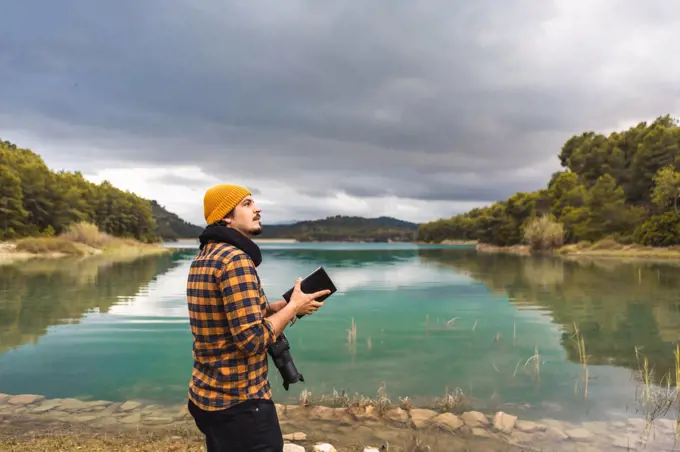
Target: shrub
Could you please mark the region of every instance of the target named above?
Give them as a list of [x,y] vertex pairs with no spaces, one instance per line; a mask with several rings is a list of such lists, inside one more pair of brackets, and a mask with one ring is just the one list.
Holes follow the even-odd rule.
[[552,215],[543,215],[543,216],[531,218],[525,227],[523,232],[524,240],[530,247],[532,251],[542,252],[552,250],[561,247],[564,242],[564,228],[562,224],[555,221]]
[[65,239],[75,242],[81,243],[96,248],[100,248],[112,242],[115,238],[105,233],[100,231],[96,225],[85,222],[80,222],[69,225],[68,228],[60,235]]
[[634,236],[636,242],[643,245],[650,246],[670,246],[680,244],[680,222],[678,216],[669,211],[659,215],[655,215],[646,220],[643,224],[636,229]]

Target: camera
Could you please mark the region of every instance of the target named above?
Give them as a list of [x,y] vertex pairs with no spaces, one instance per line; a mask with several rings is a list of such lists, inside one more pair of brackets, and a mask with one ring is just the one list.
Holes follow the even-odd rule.
[[299,373],[293,361],[292,355],[290,353],[290,345],[285,335],[281,333],[275,342],[268,347],[268,352],[273,360],[275,365],[283,379],[283,385],[285,390],[288,391],[290,385],[300,381],[304,382],[303,375]]
[[[268,353],[272,358],[283,379],[284,390],[288,391],[290,385],[299,381],[304,382],[304,378],[298,371],[293,361],[290,351],[290,345],[285,335],[281,333],[276,341],[268,347]],[[323,267],[319,267],[301,281],[300,286],[301,290],[305,293],[312,293],[328,289],[330,293],[317,298],[318,301],[322,301],[338,290]],[[283,299],[289,303],[295,287],[293,287],[283,294]],[[296,315],[300,318],[304,315]]]

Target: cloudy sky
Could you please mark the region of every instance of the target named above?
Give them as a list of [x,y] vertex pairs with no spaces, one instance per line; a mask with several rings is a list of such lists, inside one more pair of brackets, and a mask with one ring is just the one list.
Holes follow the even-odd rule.
[[205,188],[219,182],[240,183],[255,190],[266,222],[317,218],[335,214],[388,215],[419,222],[445,217],[507,197],[517,191],[541,188],[558,165],[557,155],[564,140],[585,130],[611,131],[664,114],[680,115],[680,3],[676,0],[523,0],[340,1],[116,0],[24,0],[0,2],[0,136],[39,153],[53,169],[82,170],[92,181],[110,180],[113,184],[159,202],[188,220],[203,225],[202,198]]

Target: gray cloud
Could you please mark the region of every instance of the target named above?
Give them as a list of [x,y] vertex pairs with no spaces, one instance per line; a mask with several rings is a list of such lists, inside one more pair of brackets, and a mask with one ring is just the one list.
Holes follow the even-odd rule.
[[[340,190],[361,197],[388,195],[438,201],[491,201],[543,186],[556,166],[558,149],[569,136],[587,129],[612,129],[623,123],[680,111],[680,65],[669,56],[680,53],[680,2],[615,0],[598,2],[446,1],[419,3],[393,0],[376,2],[300,1],[291,3],[155,0],[114,2],[25,0],[0,7],[4,19],[0,34],[0,122],[6,130],[20,130],[43,141],[80,144],[71,156],[48,156],[89,168],[114,160],[161,165],[197,164],[214,177],[241,172],[246,178],[275,179],[313,197]],[[523,174],[526,167],[539,167],[544,171]],[[192,181],[172,181],[192,187]]]

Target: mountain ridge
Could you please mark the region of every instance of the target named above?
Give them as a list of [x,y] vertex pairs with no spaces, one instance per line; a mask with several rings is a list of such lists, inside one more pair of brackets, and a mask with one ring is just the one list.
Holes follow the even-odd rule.
[[395,218],[390,216],[368,217],[341,215],[335,215],[313,220],[304,220],[289,224],[264,224],[264,231],[258,238],[267,239],[286,238],[301,241],[356,241],[379,242],[402,242],[414,240],[420,224]]
[[[269,224],[263,223],[263,233],[257,238],[268,239],[295,239],[299,241],[375,241],[379,242],[398,241],[413,241],[420,224],[389,216],[369,217],[341,215],[334,215],[310,220],[292,220]],[[170,241],[191,238],[197,238],[204,228],[190,223],[158,204],[155,200],[151,200],[153,216],[156,220],[158,234],[165,240]]]

